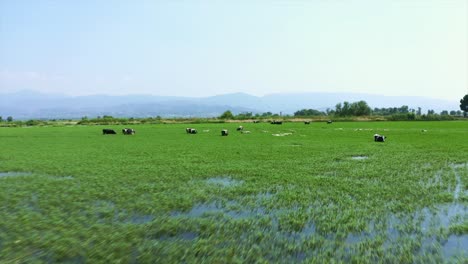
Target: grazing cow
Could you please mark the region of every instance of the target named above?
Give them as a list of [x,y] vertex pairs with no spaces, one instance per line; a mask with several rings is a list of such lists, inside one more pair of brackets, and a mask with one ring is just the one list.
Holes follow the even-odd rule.
[[186,128],[186,133],[191,134],[197,134],[197,130],[193,128]]
[[310,123],[310,121],[304,121],[304,124],[309,125]]
[[122,133],[125,135],[134,135],[136,131],[134,129],[128,128],[124,128],[123,130],[122,128]]
[[254,120],[253,123],[260,123],[260,121],[258,120]]
[[278,121],[274,120],[270,123],[273,124],[282,125],[283,122],[282,121]]
[[116,134],[116,132],[112,129],[104,129],[102,130],[103,134],[103,135],[110,134]]
[[332,120],[328,120],[327,123],[328,124],[332,124]]
[[239,126],[236,130],[238,131],[242,131],[243,130],[243,126]]
[[374,141],[377,142],[384,142],[386,137],[382,135],[376,134],[374,136]]
[[221,135],[224,136],[228,136],[228,130],[227,129],[223,129],[222,131],[221,129]]

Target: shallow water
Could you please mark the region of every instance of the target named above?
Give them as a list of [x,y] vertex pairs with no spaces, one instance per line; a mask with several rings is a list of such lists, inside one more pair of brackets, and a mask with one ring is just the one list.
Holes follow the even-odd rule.
[[0,178],[2,177],[6,177],[23,176],[27,176],[33,174],[30,172],[22,172],[11,171],[7,172],[0,172]]
[[468,255],[467,251],[468,245],[468,235],[464,235],[460,236],[456,235],[450,235],[447,240],[443,244],[442,250],[445,257],[448,258],[459,255],[466,256]]
[[[462,185],[461,178],[460,174],[457,172],[456,168],[468,168],[466,166],[468,164],[461,164],[465,166],[460,166],[457,167],[457,164],[455,164],[451,167],[455,168],[453,170],[455,175],[456,181],[456,185],[454,189],[454,200],[458,200],[459,198],[460,193],[462,189]],[[458,165],[460,165],[459,163]]]
[[244,182],[245,181],[233,179],[229,177],[214,177],[206,180],[207,185],[208,184],[217,185],[223,187],[229,187],[242,185]]
[[351,159],[354,160],[364,160],[370,158],[367,156],[352,156]]
[[[274,240],[286,242],[298,248],[306,241],[312,239],[317,239],[332,247],[340,245],[344,247],[344,256],[349,259],[362,243],[372,242],[379,237],[384,239],[382,248],[388,255],[399,251],[399,242],[408,239],[422,242],[415,253],[421,255],[427,254],[437,248],[444,259],[461,256],[468,247],[468,235],[451,235],[445,240],[441,239],[441,230],[447,230],[453,224],[460,223],[468,213],[468,206],[456,203],[439,205],[431,208],[425,208],[410,214],[389,214],[384,219],[384,225],[377,226],[372,219],[363,231],[357,232],[350,232],[340,239],[336,233],[323,234],[317,231],[316,225],[312,218],[300,231],[292,231],[281,226],[281,219],[286,215],[296,212],[298,207],[267,209],[261,206],[253,208],[240,206],[239,202],[230,201],[226,203],[216,202],[197,204],[187,212],[176,212],[171,215],[175,217],[188,217],[192,218],[203,217],[211,217],[219,214],[229,216],[232,220],[253,219],[260,219],[266,216],[271,223],[263,228],[263,233],[271,235]],[[311,256],[312,252],[295,251],[286,257],[298,260],[303,260]],[[268,193],[257,195],[259,199],[271,199],[274,195]],[[248,238],[255,234],[247,233],[243,235]],[[233,206],[241,209],[235,210],[228,209]],[[312,206],[304,210],[310,212]],[[176,236],[177,240],[184,238]]]

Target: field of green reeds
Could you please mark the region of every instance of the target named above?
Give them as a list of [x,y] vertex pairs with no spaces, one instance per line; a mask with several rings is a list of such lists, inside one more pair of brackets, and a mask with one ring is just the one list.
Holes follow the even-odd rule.
[[[275,125],[267,123],[180,124],[135,125],[136,135],[121,135],[122,125],[0,128],[0,263],[292,263],[468,263],[468,121],[447,122],[318,122]],[[386,142],[373,142],[375,132],[387,136]],[[118,135],[102,135],[102,128],[116,129]],[[186,134],[185,127],[198,129],[198,134]],[[221,129],[229,129],[229,136],[221,137]],[[243,124],[245,134],[235,130]]]

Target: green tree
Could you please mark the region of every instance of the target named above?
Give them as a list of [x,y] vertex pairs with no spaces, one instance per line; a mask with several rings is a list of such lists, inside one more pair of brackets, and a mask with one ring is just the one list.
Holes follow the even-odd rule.
[[340,116],[361,116],[370,115],[370,114],[372,110],[365,101],[361,100],[361,101],[350,103],[346,101],[342,104],[340,103],[336,104],[335,109],[335,115]]
[[461,111],[464,111],[464,115],[466,116],[466,114],[468,111],[468,94],[464,96],[460,101],[460,107]]
[[13,117],[9,116],[8,115],[7,120],[8,122],[12,122],[13,121]]
[[318,110],[312,109],[301,109],[303,110],[296,111],[294,114],[294,116],[321,116],[326,114]]
[[336,104],[334,113],[339,116],[342,115],[342,105],[343,104],[340,103]]
[[226,111],[218,118],[223,119],[233,119],[234,117],[231,111],[229,110]]
[[4,121],[3,120],[2,116],[0,116],[0,122]]
[[361,100],[362,101],[355,102],[351,104],[350,109],[351,114],[357,116],[363,116],[370,115],[371,111],[371,109],[365,101]]
[[252,112],[242,112],[244,113],[239,113],[236,117],[236,119],[238,119],[242,120],[252,118],[253,116]]

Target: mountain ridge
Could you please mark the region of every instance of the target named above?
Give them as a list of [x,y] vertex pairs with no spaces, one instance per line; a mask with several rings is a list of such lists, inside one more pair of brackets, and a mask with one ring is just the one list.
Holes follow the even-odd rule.
[[414,109],[421,107],[424,113],[428,108],[439,112],[443,110],[459,110],[459,105],[457,101],[431,98],[420,96],[387,96],[376,94],[325,92],[310,92],[274,93],[261,96],[256,96],[241,92],[202,97],[161,96],[142,94],[116,95],[109,95],[101,94],[97,95],[71,96],[60,94],[49,94],[26,90],[13,93],[0,93],[0,116],[12,116],[16,119],[25,119],[40,118],[47,119],[92,117],[106,115],[111,115],[117,117],[146,117],[150,116],[173,117],[211,117],[218,116],[226,110],[230,110],[234,113],[247,112],[259,113],[268,112],[287,114],[292,114],[299,109],[315,109],[323,111],[327,109],[334,109],[336,104],[346,101],[353,102],[362,100],[366,101],[371,108],[396,107],[406,105]]

